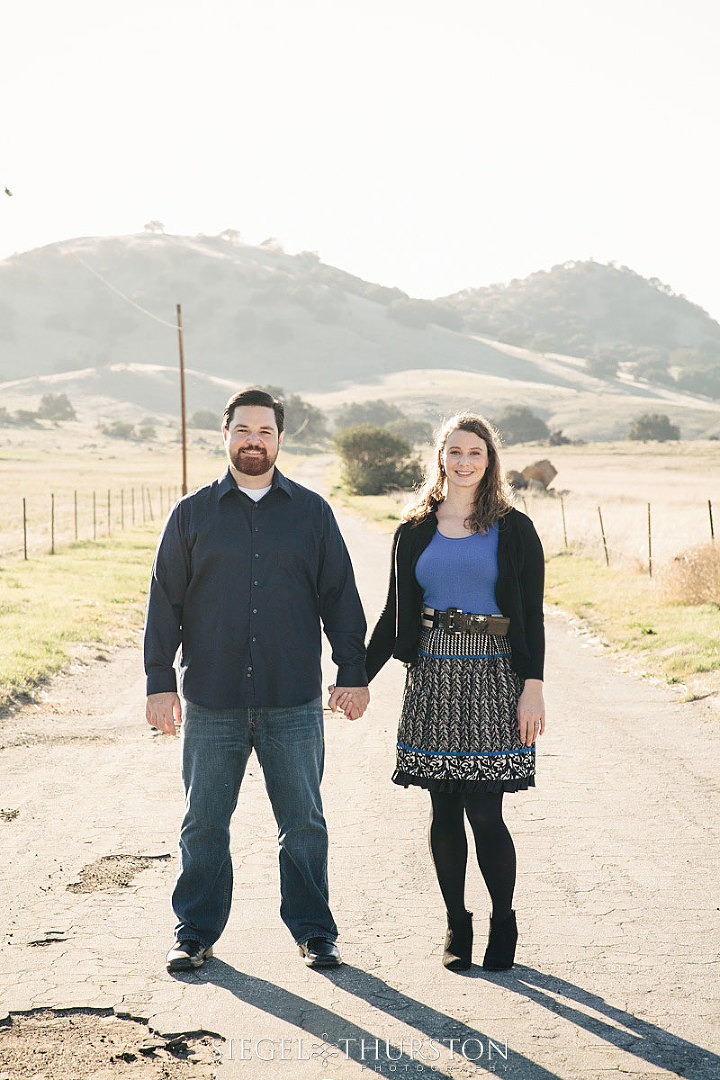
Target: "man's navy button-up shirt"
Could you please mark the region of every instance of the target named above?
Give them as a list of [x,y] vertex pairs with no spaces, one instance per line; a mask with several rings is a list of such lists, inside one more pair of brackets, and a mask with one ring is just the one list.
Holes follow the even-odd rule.
[[286,478],[275,468],[271,489],[257,503],[239,489],[229,469],[222,478],[181,499],[171,512],[160,539],[152,571],[145,631],[145,662],[148,694],[176,690],[174,660],[180,647],[181,692],[186,699],[209,708],[280,707],[302,704],[321,695],[321,624],[331,645],[338,686],[366,686],[364,641],[366,625],[348,553],[330,507],[321,496]]

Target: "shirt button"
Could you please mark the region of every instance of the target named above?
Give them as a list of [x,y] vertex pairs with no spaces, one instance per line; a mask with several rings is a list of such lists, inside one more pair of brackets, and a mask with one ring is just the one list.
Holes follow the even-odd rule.
[[247,670],[248,672],[252,672],[252,666],[248,666]]
[[257,614],[257,609],[252,609],[252,613],[255,614]]
[[254,635],[251,640],[253,641],[251,642],[256,642],[257,640],[257,639]]
[[259,554],[257,553],[255,553],[254,556],[255,559],[259,558]]
[[258,586],[259,582],[256,580],[252,582],[254,586]]

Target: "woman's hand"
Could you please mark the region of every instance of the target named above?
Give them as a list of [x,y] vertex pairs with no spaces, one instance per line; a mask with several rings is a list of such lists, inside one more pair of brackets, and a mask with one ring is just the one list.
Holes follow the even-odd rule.
[[529,746],[533,744],[538,736],[545,731],[545,708],[542,689],[542,680],[532,679],[526,679],[517,707],[520,741],[522,745]]

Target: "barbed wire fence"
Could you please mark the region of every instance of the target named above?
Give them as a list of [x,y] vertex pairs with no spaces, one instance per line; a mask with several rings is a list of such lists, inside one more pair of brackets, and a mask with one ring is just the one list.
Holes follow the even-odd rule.
[[60,548],[80,542],[104,540],[128,529],[155,523],[159,529],[170,510],[179,497],[180,489],[176,485],[143,484],[139,486],[127,486],[26,495],[13,500],[5,499],[0,504],[2,527],[0,534],[0,558],[20,557],[25,560],[33,556],[56,554]]
[[643,503],[625,500],[609,501],[602,505],[585,496],[576,498],[566,494],[555,495],[519,492],[516,505],[531,517],[549,555],[562,553],[582,555],[601,561],[607,568],[632,567],[652,577],[657,566],[680,556],[692,547],[716,542],[713,498],[677,506],[661,501]]

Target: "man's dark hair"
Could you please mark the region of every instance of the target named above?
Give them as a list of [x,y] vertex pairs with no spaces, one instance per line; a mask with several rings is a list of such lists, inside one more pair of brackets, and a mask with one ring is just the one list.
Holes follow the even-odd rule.
[[237,393],[230,398],[225,407],[223,417],[223,426],[229,429],[236,406],[260,406],[274,409],[278,433],[282,433],[284,426],[284,415],[285,411],[283,402],[274,398],[271,394],[256,388],[250,388]]

